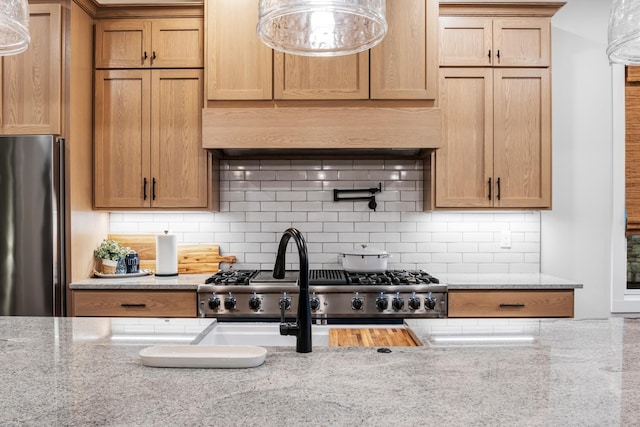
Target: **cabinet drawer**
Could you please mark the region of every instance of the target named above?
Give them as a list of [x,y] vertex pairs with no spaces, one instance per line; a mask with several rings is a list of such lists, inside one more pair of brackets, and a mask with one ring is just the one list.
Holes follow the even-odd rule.
[[450,290],[448,294],[448,317],[573,317],[574,309],[574,289],[563,289],[561,290]]
[[196,317],[196,291],[138,291],[128,290],[120,291],[102,290],[98,291],[88,290],[72,291],[73,316],[103,316],[126,317]]

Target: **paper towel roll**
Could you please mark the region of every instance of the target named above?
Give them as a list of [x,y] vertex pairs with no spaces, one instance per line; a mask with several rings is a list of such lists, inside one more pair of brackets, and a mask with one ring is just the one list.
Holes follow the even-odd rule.
[[176,236],[165,231],[165,234],[156,236],[156,276],[174,276],[178,275],[177,239]]

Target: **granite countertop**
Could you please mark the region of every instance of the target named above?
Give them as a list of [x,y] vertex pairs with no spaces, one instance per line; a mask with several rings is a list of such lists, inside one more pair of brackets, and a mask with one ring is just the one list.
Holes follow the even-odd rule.
[[449,290],[454,289],[568,289],[583,288],[582,284],[577,282],[545,274],[533,273],[490,274],[480,274],[462,273],[460,274],[445,274],[437,275],[441,282],[447,284]]
[[[582,288],[582,284],[553,276],[534,273],[522,273],[520,274],[442,274],[436,275],[442,284],[447,284],[448,289],[565,289]],[[181,274],[175,277],[159,278],[153,275],[138,277],[106,278],[92,278],[76,281],[70,284],[70,289],[197,289],[199,284],[203,284],[210,274]]]
[[198,285],[204,284],[206,279],[212,274],[181,274],[171,277],[158,277],[152,274],[151,275],[138,277],[130,277],[126,276],[115,278],[90,278],[72,282],[69,286],[72,289],[138,289],[142,290],[147,289],[184,290],[197,289]]
[[635,425],[640,411],[640,320],[616,318],[600,320],[541,320],[439,319],[406,321],[421,340],[440,334],[472,333],[533,335],[534,341],[527,345],[488,345],[392,347],[392,353],[378,353],[376,348],[315,348],[311,354],[299,354],[289,347],[270,348],[264,364],[256,368],[234,370],[149,368],[140,364],[138,351],[157,341],[190,340],[213,319],[121,319],[0,317],[0,381],[3,390],[0,402],[0,425],[56,425],[155,426],[178,425],[254,426],[309,425],[427,425],[452,426],[503,425],[552,426],[600,426]]

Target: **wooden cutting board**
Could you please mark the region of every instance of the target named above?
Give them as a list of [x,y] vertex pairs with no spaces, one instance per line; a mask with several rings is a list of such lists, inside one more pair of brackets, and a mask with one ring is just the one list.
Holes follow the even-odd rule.
[[400,328],[370,328],[366,329],[358,328],[337,328],[329,330],[329,347],[338,347],[342,346],[346,347],[399,346],[419,346],[406,329]]
[[[236,256],[221,256],[219,245],[213,244],[189,244],[177,243],[178,261],[178,272],[181,274],[212,274],[220,270],[220,262],[226,262],[231,264],[236,262]],[[155,234],[109,234],[108,238],[116,241],[124,246],[129,247],[137,252],[139,256],[141,269],[149,269],[155,271],[156,267],[156,247]]]

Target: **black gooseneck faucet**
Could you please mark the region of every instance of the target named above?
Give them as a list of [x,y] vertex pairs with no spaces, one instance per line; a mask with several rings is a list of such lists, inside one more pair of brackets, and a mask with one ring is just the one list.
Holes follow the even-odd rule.
[[[312,351],[311,323],[311,316],[309,296],[309,268],[307,246],[304,238],[300,231],[295,228],[288,228],[283,234],[280,241],[273,273],[273,278],[282,279],[285,275],[285,256],[288,243],[290,238],[294,239],[296,243],[299,255],[299,268],[300,268],[298,281],[299,291],[297,318],[295,323],[285,323],[283,314],[280,329],[280,335],[295,335],[297,339],[296,344],[296,351],[299,353],[308,353]],[[281,301],[281,305],[287,302]]]

